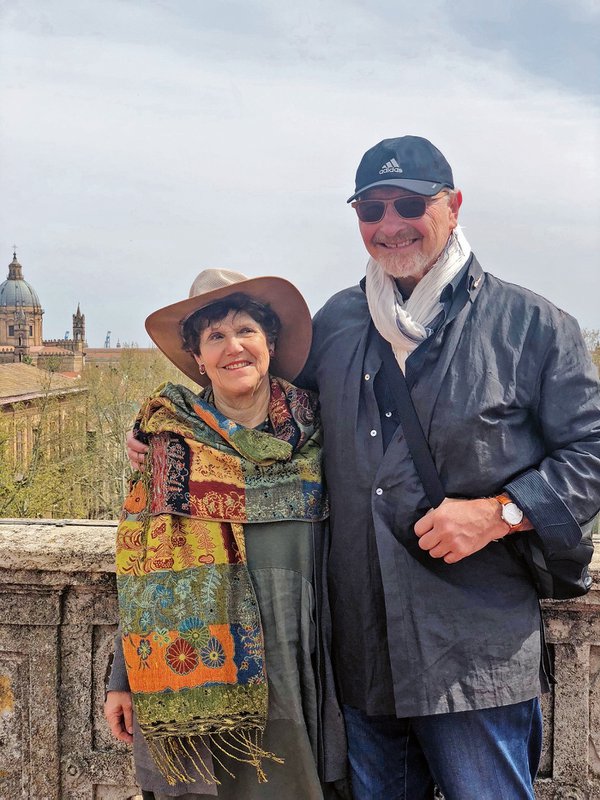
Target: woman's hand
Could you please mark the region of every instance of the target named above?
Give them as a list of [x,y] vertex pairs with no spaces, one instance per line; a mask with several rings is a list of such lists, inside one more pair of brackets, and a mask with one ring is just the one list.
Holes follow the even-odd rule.
[[144,471],[145,456],[148,450],[148,445],[144,444],[136,439],[131,430],[127,432],[126,441],[127,456],[130,464],[133,470]]
[[133,713],[131,693],[127,691],[109,691],[104,705],[104,714],[110,728],[112,735],[118,740],[129,743],[133,743]]

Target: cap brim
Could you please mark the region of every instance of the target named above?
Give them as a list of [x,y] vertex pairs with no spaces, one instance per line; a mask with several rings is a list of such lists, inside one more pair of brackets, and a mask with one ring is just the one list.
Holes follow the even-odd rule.
[[367,190],[380,186],[392,186],[405,189],[424,196],[433,196],[444,188],[454,188],[444,183],[417,180],[389,178],[366,185],[352,195],[347,201],[349,203],[353,201]]
[[234,293],[241,292],[263,303],[268,303],[281,320],[281,330],[276,344],[275,353],[271,359],[270,373],[291,381],[299,374],[307,359],[312,339],[312,327],[310,311],[303,297],[297,288],[287,280],[277,277],[259,277],[240,281],[157,310],[146,319],[145,326],[150,337],[167,358],[196,383],[206,387],[210,382],[208,377],[199,374],[197,363],[191,354],[183,349],[181,334],[181,323],[194,312]]

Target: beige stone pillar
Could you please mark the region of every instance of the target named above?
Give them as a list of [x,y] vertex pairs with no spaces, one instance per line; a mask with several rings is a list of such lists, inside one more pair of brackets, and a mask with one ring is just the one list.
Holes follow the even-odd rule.
[[0,525],[0,800],[127,800],[137,796],[129,749],[111,737],[102,715],[105,673],[117,616],[113,560],[115,524],[83,521],[62,523],[19,520],[13,523],[3,520]]

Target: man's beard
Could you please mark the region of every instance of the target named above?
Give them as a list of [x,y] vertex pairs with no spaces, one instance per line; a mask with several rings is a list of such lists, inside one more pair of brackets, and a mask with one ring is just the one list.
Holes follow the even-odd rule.
[[429,266],[427,257],[421,252],[414,253],[410,255],[394,252],[390,252],[383,255],[379,254],[377,261],[385,272],[393,278],[405,278],[409,277],[414,278],[417,282],[422,279],[433,265]]

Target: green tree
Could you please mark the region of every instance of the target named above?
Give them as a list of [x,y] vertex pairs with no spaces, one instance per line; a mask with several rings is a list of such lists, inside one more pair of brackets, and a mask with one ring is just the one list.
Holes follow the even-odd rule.
[[586,345],[592,356],[592,360],[600,370],[600,329],[583,329],[582,332]]
[[14,405],[11,413],[0,413],[0,449],[2,453],[2,465],[0,469],[0,517],[76,517],[85,515],[86,504],[78,478],[84,464],[86,405],[85,392],[69,397],[55,395],[49,387],[37,399],[33,408],[20,403]]
[[[52,375],[48,370],[45,387],[37,400],[34,420],[16,405],[14,414],[0,414],[0,517],[117,518],[122,504],[130,471],[125,452],[125,436],[132,425],[141,403],[154,389],[167,380],[197,388],[157,350],[147,351],[122,348],[118,365],[86,366],[79,385],[85,391],[78,395],[78,400],[69,402],[52,392]],[[20,453],[18,443],[26,440],[27,452]]]
[[88,390],[88,470],[90,486],[93,490],[90,498],[88,516],[94,518],[116,518],[122,504],[130,471],[124,444],[127,431],[131,428],[142,401],[164,381],[183,382],[192,387],[193,383],[179,372],[158,350],[146,351],[122,348],[118,366],[90,366],[85,369],[82,378]]

